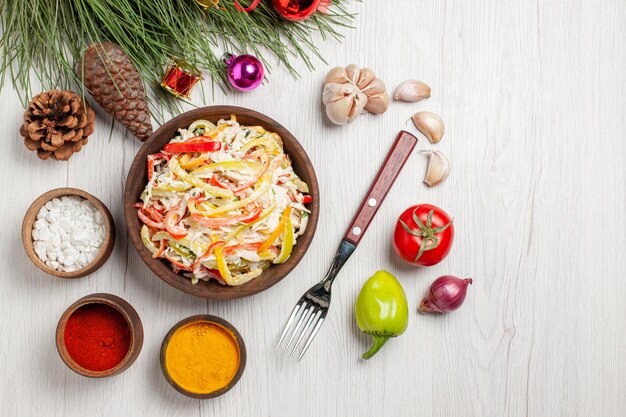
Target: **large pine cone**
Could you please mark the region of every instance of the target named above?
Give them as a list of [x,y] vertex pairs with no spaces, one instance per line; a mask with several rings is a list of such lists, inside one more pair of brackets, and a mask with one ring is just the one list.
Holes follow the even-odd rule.
[[128,56],[120,46],[109,42],[98,44],[92,44],[85,51],[76,69],[78,74],[83,80],[85,86],[100,105],[117,120],[126,126],[129,131],[142,141],[148,139],[152,133],[152,128],[147,100],[140,75]]
[[33,98],[24,114],[24,122],[20,130],[27,148],[37,152],[38,157],[45,160],[51,157],[56,160],[68,160],[74,152],[79,152],[94,130],[94,112],[76,93],[69,91],[53,90],[39,94]]

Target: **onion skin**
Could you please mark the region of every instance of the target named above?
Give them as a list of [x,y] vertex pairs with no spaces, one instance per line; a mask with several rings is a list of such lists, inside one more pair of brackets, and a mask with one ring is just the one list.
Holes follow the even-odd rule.
[[449,275],[445,275],[438,278],[431,284],[428,295],[421,302],[419,308],[419,313],[447,313],[458,309],[463,303],[465,299],[468,285],[474,283],[470,277],[464,279]]

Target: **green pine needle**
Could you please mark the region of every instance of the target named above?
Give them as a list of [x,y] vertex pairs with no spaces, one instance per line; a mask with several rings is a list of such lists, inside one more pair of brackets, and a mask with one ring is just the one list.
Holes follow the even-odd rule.
[[205,70],[216,85],[225,91],[227,87],[224,64],[216,54],[218,48],[235,53],[253,53],[261,59],[269,71],[271,67],[262,53],[269,52],[294,75],[298,75],[291,63],[293,59],[301,59],[309,70],[313,69],[312,57],[317,57],[325,62],[311,37],[317,31],[324,40],[330,37],[341,41],[341,30],[350,27],[353,17],[346,9],[347,0],[334,0],[328,15],[317,13],[306,21],[294,23],[281,19],[274,11],[269,0],[263,0],[252,13],[243,13],[236,10],[232,0],[220,0],[218,8],[203,9],[193,0],[2,0],[0,7],[0,49],[0,90],[7,76],[19,94],[25,106],[33,95],[31,77],[35,77],[44,88],[82,89],[80,77],[75,71],[75,66],[87,44],[108,41],[119,44],[131,58],[156,101],[151,103],[152,115],[163,116],[163,106],[172,113],[181,109],[179,103],[159,87],[160,78],[168,61],[174,56],[184,57],[189,62]]

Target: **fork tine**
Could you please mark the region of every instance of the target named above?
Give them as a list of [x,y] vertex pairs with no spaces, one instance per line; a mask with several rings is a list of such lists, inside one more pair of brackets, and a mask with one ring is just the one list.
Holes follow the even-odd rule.
[[283,351],[284,352],[286,352],[289,348],[294,340],[295,336],[299,334],[299,330],[302,324],[306,319],[311,311],[312,311],[313,307],[305,301],[303,305],[303,309],[299,319],[295,328],[289,340],[287,345]]
[[317,323],[306,342],[303,349],[298,358],[297,361],[298,362],[300,361],[306,352],[316,335],[325,319],[325,314],[322,314]]
[[283,340],[287,334],[290,328],[292,323],[296,316],[298,312],[304,303],[302,300],[295,305],[289,318],[281,335],[278,343],[275,350],[277,351],[279,348]]
[[305,326],[300,333],[300,335],[289,356],[290,357],[293,355],[302,341],[312,323],[316,322],[319,317],[321,314],[321,310],[317,310],[314,306],[311,310],[311,314]]

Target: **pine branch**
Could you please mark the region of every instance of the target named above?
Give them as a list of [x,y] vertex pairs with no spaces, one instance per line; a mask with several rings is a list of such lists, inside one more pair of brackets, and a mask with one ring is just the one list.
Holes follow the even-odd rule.
[[194,0],[3,0],[0,6],[0,50],[0,90],[6,77],[10,77],[25,106],[32,94],[31,76],[35,76],[45,89],[83,87],[74,67],[88,43],[108,41],[120,44],[137,67],[157,103],[152,103],[153,114],[163,112],[163,106],[172,113],[180,110],[179,103],[159,87],[160,78],[166,64],[172,56],[183,57],[193,64],[205,70],[218,88],[227,89],[224,64],[216,54],[218,48],[235,53],[254,53],[272,70],[264,53],[269,51],[293,76],[299,76],[292,64],[293,60],[302,60],[309,69],[313,69],[313,56],[324,61],[311,37],[317,32],[325,40],[330,37],[340,41],[343,35],[339,31],[349,27],[353,17],[346,9],[347,0],[334,0],[330,12],[325,15],[317,13],[306,21],[294,23],[281,19],[274,11],[269,0],[264,0],[252,13],[243,13],[236,10],[231,0],[220,0],[219,8],[202,9]]

